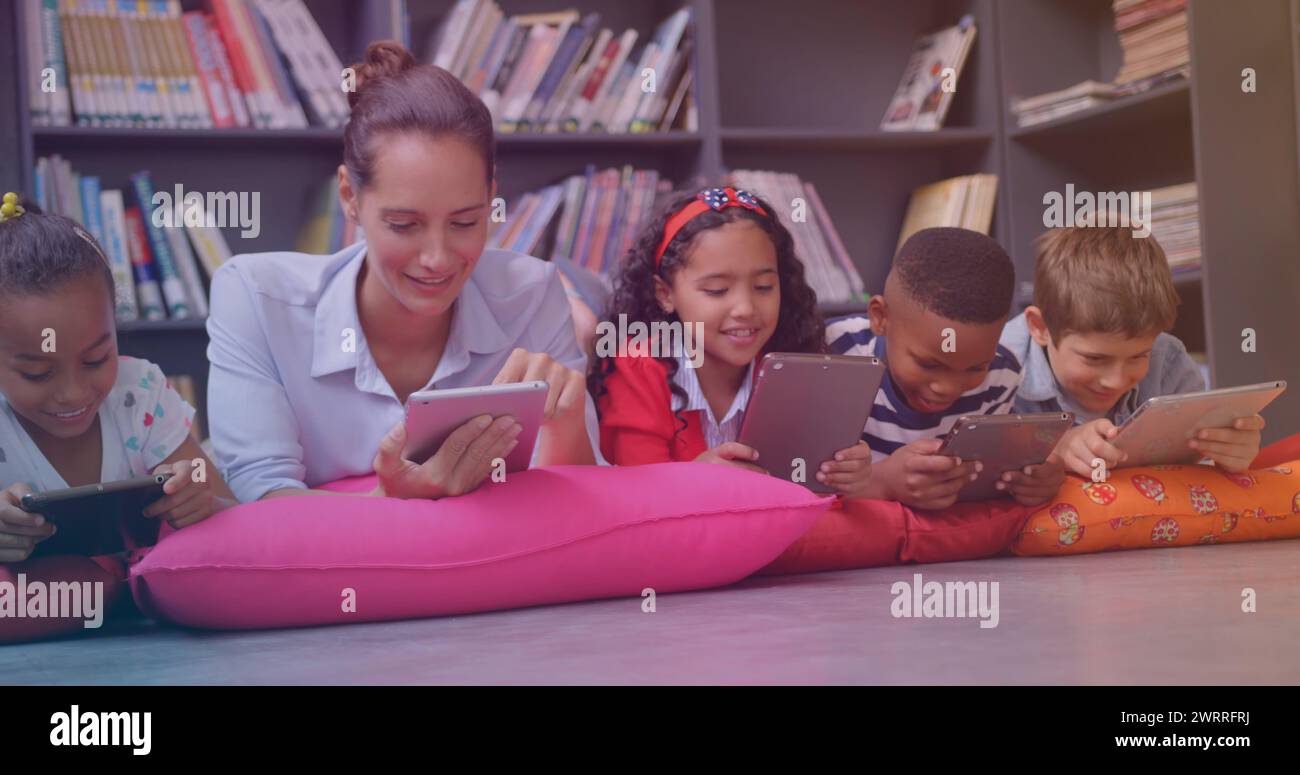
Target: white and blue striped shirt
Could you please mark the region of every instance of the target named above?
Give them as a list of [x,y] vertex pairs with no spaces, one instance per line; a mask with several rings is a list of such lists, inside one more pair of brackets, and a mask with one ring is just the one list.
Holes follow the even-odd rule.
[[[984,381],[976,388],[963,394],[952,406],[942,413],[920,413],[909,407],[887,371],[861,438],[871,447],[874,461],[879,461],[903,446],[922,439],[940,437],[948,432],[960,416],[976,414],[1009,414],[1020,380],[1021,365],[1008,348],[999,345]],[[826,329],[826,340],[832,353],[845,355],[874,356],[888,363],[885,336],[877,336],[871,331],[869,318],[863,316],[849,316],[828,321]]]

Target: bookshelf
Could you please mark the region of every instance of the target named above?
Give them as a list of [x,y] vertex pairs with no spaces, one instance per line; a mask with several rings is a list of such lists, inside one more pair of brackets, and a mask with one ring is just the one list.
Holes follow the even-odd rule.
[[[1196,180],[1201,187],[1202,269],[1176,281],[1184,302],[1175,332],[1194,350],[1206,352],[1216,387],[1285,377],[1294,388],[1267,412],[1266,440],[1276,438],[1300,417],[1300,218],[1300,138],[1296,97],[1300,90],[1300,0],[1253,0],[1248,4],[1190,0],[1192,78],[1021,130],[1009,110],[1009,99],[1114,76],[1121,56],[1108,0],[820,0],[811,4],[773,0],[497,0],[507,15],[567,9],[601,12],[603,27],[636,27],[644,37],[680,6],[690,5],[699,131],[638,135],[498,135],[499,193],[510,201],[592,165],[654,168],[678,185],[717,180],[729,168],[790,171],[815,184],[869,291],[883,287],[909,194],[922,184],[957,175],[988,171],[1000,177],[992,233],[1015,259],[1021,304],[1032,294],[1032,240],[1042,231],[1042,194],[1072,183],[1080,190],[1136,190]],[[261,190],[265,214],[261,235],[248,241],[229,228],[226,237],[234,253],[290,249],[320,184],[341,162],[339,130],[134,130],[32,127],[26,115],[28,75],[21,54],[21,3],[0,7],[0,61],[21,77],[0,80],[0,141],[17,150],[0,160],[0,187],[30,191],[34,158],[59,152],[80,170],[121,188],[129,172],[150,168],[160,189],[181,181],[188,190]],[[884,133],[877,128],[917,36],[974,15],[978,33],[943,130]],[[307,4],[344,64],[357,61],[369,41],[399,36],[423,59],[430,37],[455,0],[308,0]],[[201,324],[183,323],[122,326],[122,350],[195,375],[203,392],[205,335]],[[1239,71],[1251,65],[1261,74],[1258,94],[1241,95]],[[1248,326],[1258,331],[1258,352],[1240,352],[1241,331]],[[827,315],[858,311],[862,305],[826,305]],[[185,10],[202,8],[203,0],[183,0]]]

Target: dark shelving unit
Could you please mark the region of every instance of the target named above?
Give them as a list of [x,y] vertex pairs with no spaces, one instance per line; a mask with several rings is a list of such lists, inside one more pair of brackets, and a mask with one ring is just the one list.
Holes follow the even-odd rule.
[[[1190,0],[1192,78],[1035,126],[1019,129],[1009,111],[1009,99],[1060,89],[1086,79],[1110,80],[1121,62],[1109,0],[816,0],[498,0],[506,15],[571,8],[602,13],[602,26],[639,29],[643,40],[679,6],[690,5],[699,130],[640,135],[499,135],[498,191],[509,200],[581,170],[586,164],[650,166],[679,185],[718,181],[728,169],[788,170],[815,184],[870,292],[882,289],[911,191],[920,185],[961,174],[996,173],[1000,180],[992,232],[1016,260],[1019,302],[1032,298],[1032,240],[1042,231],[1043,195],[1072,183],[1080,191],[1140,190],[1195,180],[1200,184],[1203,268],[1175,280],[1184,301],[1175,332],[1194,350],[1207,353],[1216,387],[1285,377],[1294,387],[1267,412],[1273,439],[1300,419],[1300,201],[1300,136],[1298,132],[1300,0]],[[241,239],[236,228],[224,231],[234,253],[290,249],[320,186],[340,164],[340,130],[146,130],[31,127],[18,3],[0,8],[0,63],[20,77],[0,79],[0,143],[18,152],[0,156],[0,186],[30,191],[35,157],[58,153],[108,186],[125,188],[128,173],[149,168],[160,189],[179,183],[195,191],[260,190],[265,217],[257,239]],[[935,132],[881,132],[878,125],[917,37],[970,14],[979,30],[943,129]],[[409,30],[407,45],[424,60],[430,36],[455,0],[308,0],[308,6],[345,65],[359,60],[367,43]],[[202,320],[121,325],[122,351],[156,360],[170,372],[207,377]],[[1247,65],[1259,72],[1259,92],[1242,95],[1239,73]],[[1258,352],[1240,352],[1241,330],[1256,329]],[[865,304],[823,305],[827,316],[863,311]],[[186,11],[202,7],[202,0],[183,0]]]

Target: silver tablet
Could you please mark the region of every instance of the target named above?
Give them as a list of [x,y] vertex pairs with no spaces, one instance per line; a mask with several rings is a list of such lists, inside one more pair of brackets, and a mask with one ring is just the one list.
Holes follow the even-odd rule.
[[422,463],[435,454],[450,434],[466,422],[480,415],[487,414],[495,418],[510,415],[523,426],[516,448],[505,458],[506,471],[511,472],[526,470],[529,466],[542,421],[548,390],[548,382],[538,381],[416,392],[408,398],[406,415],[407,443],[404,456],[413,462]]
[[958,496],[959,501],[981,500],[1010,495],[1007,490],[997,490],[996,485],[1003,473],[1042,463],[1053,450],[1063,434],[1073,426],[1073,414],[1068,413],[1050,413],[961,416],[945,437],[938,454],[983,462],[983,470],[976,479],[963,487]]
[[1112,444],[1129,455],[1121,465],[1125,467],[1159,464],[1196,462],[1202,454],[1188,447],[1188,442],[1199,430],[1207,428],[1229,428],[1236,419],[1256,415],[1286,389],[1285,380],[1185,394],[1154,397],[1145,402],[1121,427]]
[[820,464],[832,458],[836,452],[854,445],[860,440],[885,371],[882,361],[873,357],[812,354],[770,353],[761,360],[756,385],[745,415],[738,441],[759,451],[757,464],[773,475],[800,483],[817,492],[834,491],[815,479]]

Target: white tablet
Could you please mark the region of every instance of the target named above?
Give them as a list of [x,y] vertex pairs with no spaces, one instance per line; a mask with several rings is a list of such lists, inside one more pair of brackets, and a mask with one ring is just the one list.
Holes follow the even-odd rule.
[[548,390],[548,382],[538,381],[417,392],[408,397],[406,414],[407,442],[404,456],[413,462],[422,463],[435,454],[451,433],[474,417],[487,414],[495,419],[508,414],[523,426],[516,448],[505,458],[506,470],[510,472],[526,470],[529,466],[542,421]]
[[1285,380],[1185,394],[1154,397],[1145,402],[1121,427],[1112,444],[1129,455],[1122,465],[1126,467],[1160,464],[1196,462],[1202,454],[1188,447],[1188,442],[1199,430],[1207,428],[1229,428],[1236,419],[1256,415],[1286,389]]

